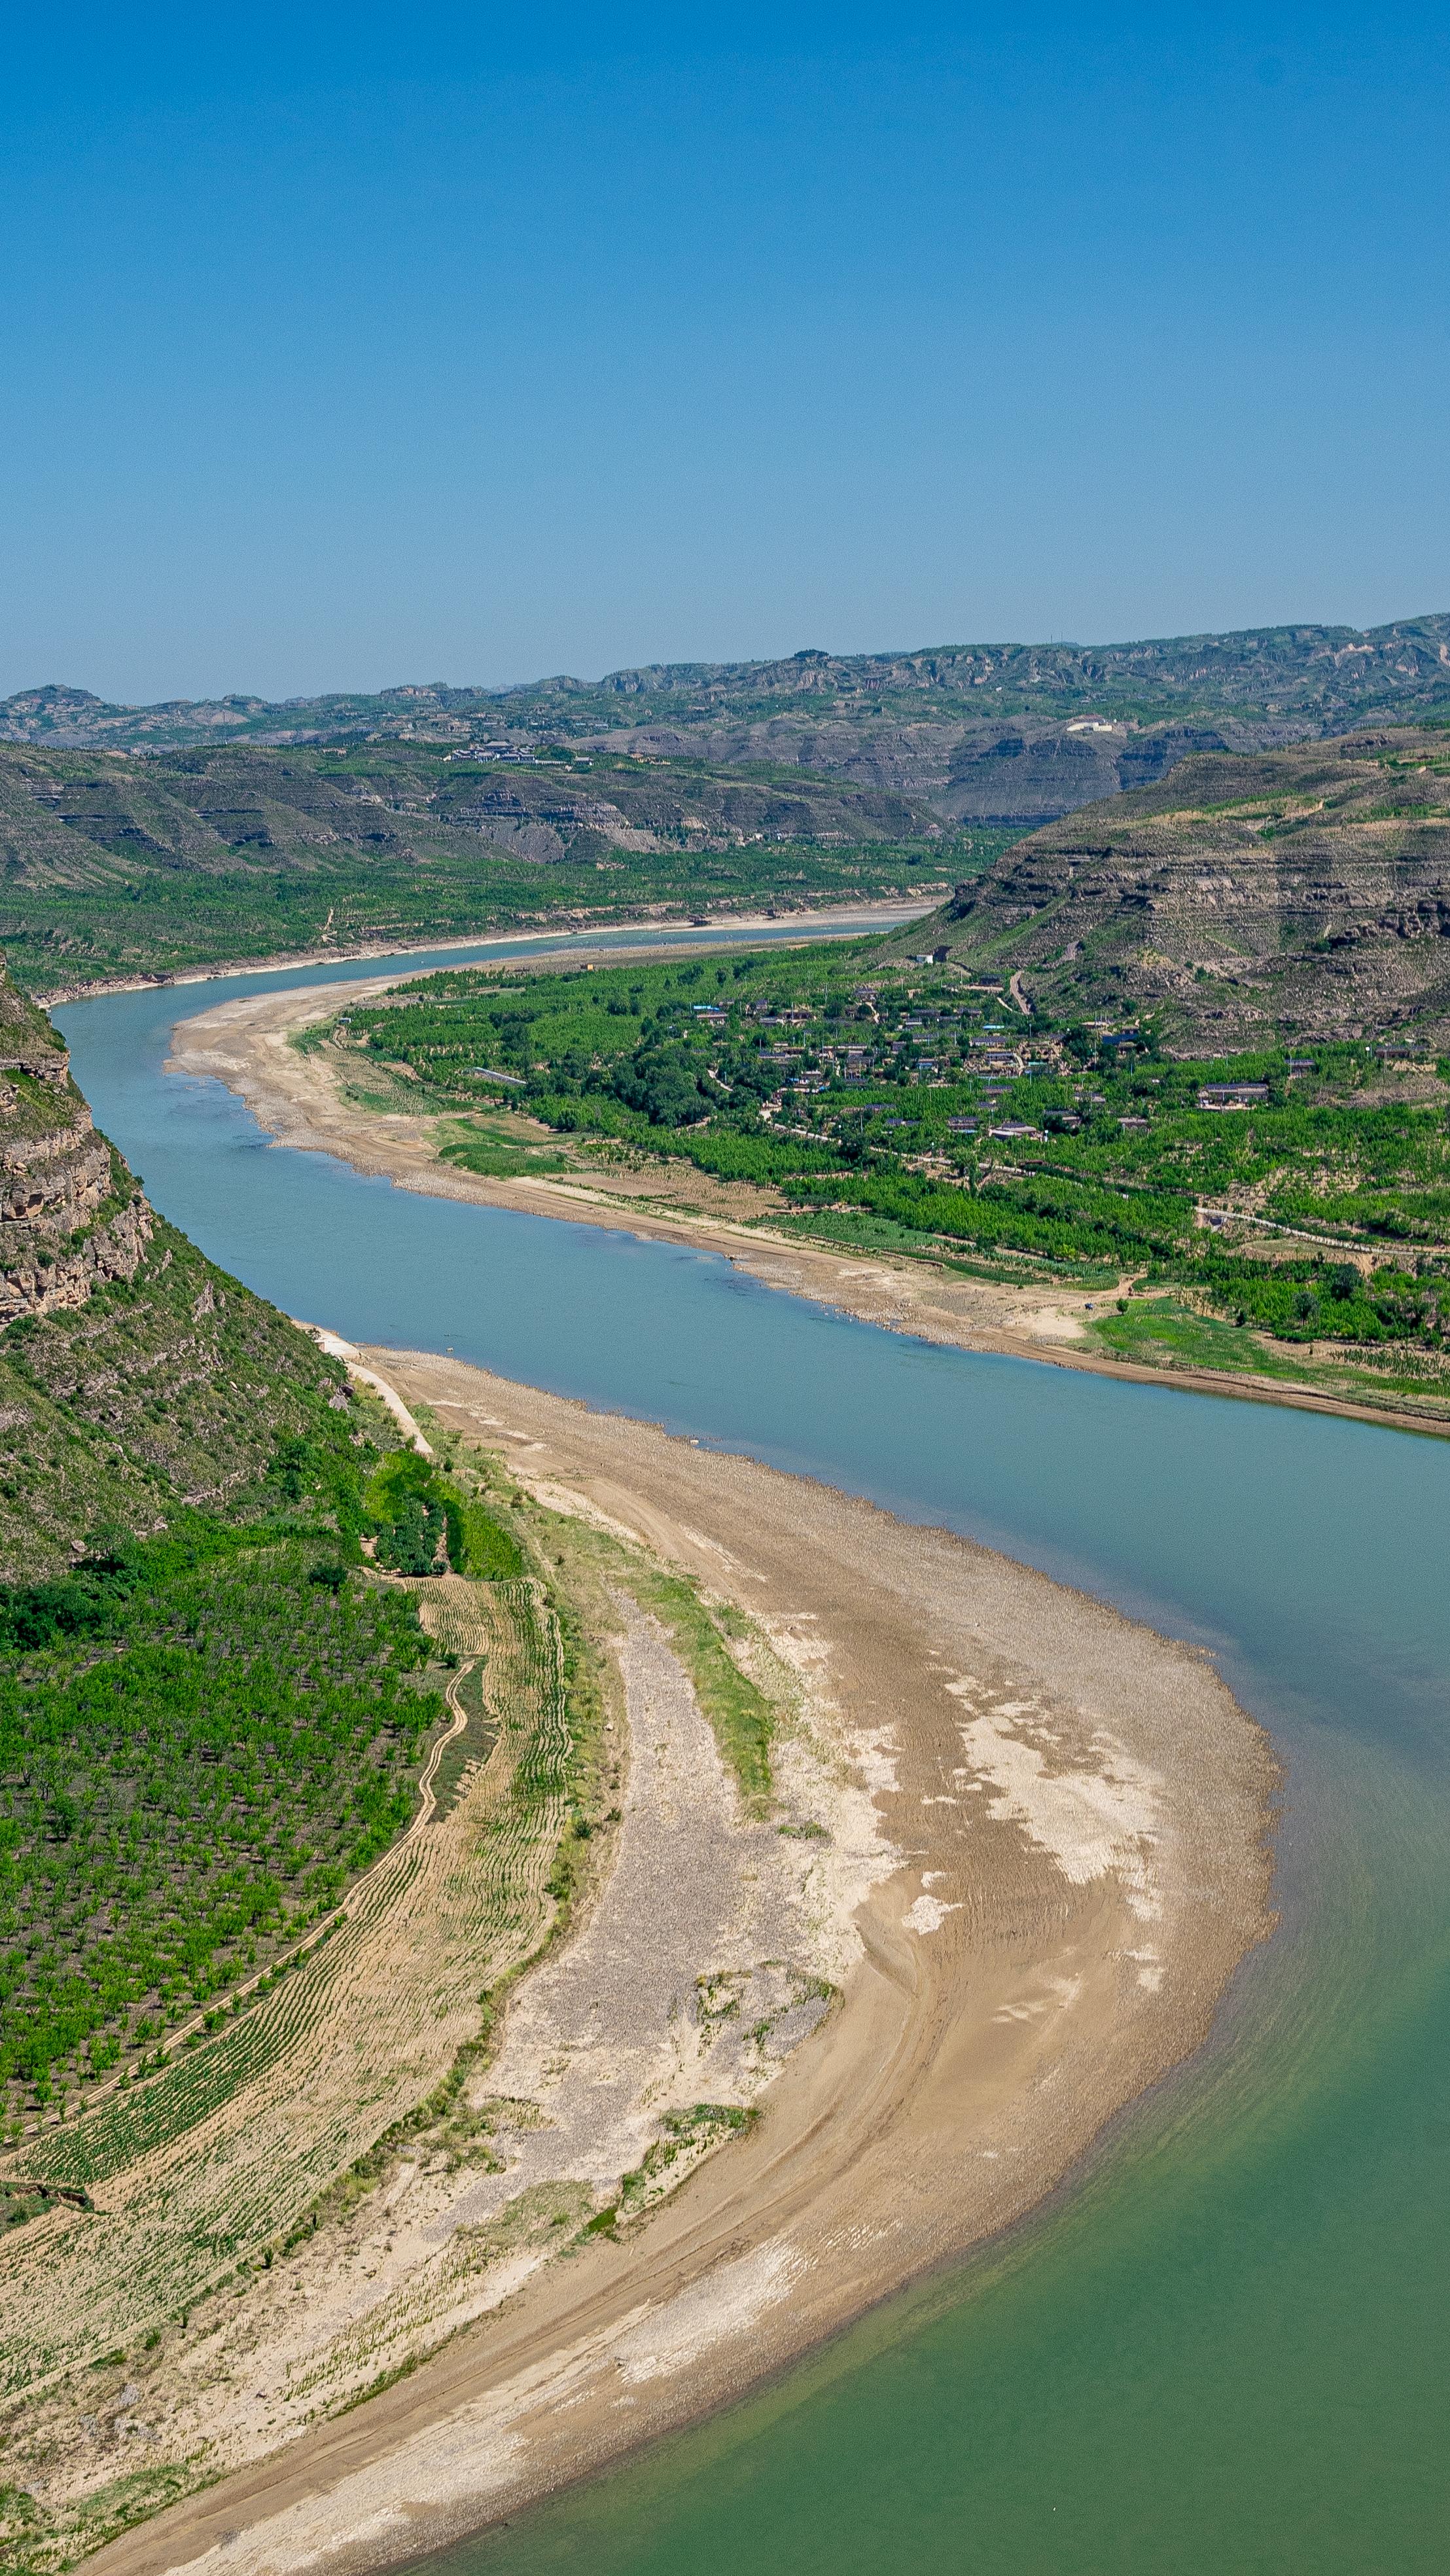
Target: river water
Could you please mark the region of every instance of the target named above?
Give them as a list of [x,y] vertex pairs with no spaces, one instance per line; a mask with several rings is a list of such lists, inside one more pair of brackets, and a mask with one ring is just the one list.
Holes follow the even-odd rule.
[[171,1025],[234,994],[376,974],[373,961],[98,999],[57,1010],[83,1090],[161,1208],[224,1266],[280,1305],[357,1338],[440,1350],[870,1496],[903,1516],[960,1529],[1213,1650],[1235,1691],[1271,1730],[1287,1775],[1278,1857],[1282,1930],[1243,1970],[1198,2061],[1127,2113],[1053,2202],[1001,2242],[900,2298],[734,2409],[509,2527],[426,2562],[433,2576],[705,2576],[758,2564],[802,2576],[894,2576],[938,2567],[983,2576],[1377,2576],[1450,2567],[1450,1550],[1450,1442],[926,1346],[743,1281],[717,1256],[536,1217],[413,1196],[320,1157],[269,1147],[241,1104],[215,1084],[162,1074]]

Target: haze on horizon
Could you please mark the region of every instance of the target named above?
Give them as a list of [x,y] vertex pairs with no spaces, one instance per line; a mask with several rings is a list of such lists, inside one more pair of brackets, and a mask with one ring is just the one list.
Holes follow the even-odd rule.
[[1052,5],[1015,27],[984,11],[929,8],[901,30],[858,8],[623,10],[602,26],[567,7],[538,24],[423,2],[406,34],[381,9],[261,8],[212,28],[168,5],[114,18],[88,5],[11,31],[0,130],[7,180],[0,307],[11,366],[2,440],[8,493],[0,695],[56,679],[129,704],[250,692],[271,699],[440,678],[480,686],[643,664],[1000,640],[1106,642],[1315,621],[1370,627],[1450,601],[1450,514],[1442,465],[1450,354],[1443,328],[1450,165],[1442,147],[1450,33],[1425,7],[1230,9],[1172,26],[1137,6],[1080,16]]

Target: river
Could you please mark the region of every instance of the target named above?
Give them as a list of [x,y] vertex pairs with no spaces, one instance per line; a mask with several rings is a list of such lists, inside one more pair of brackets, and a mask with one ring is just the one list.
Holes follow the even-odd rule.
[[162,1074],[170,1026],[235,994],[377,974],[370,961],[95,999],[57,1010],[80,1084],[160,1207],[220,1263],[286,1308],[362,1340],[432,1348],[868,1495],[901,1515],[962,1530],[1214,1651],[1231,1685],[1271,1731],[1287,1774],[1277,1890],[1282,1930],[1242,1971],[1198,2060],[1125,2116],[1052,2203],[1002,2241],[892,2303],[732,2410],[517,2522],[426,2562],[430,2576],[699,2576],[759,2563],[802,2576],[892,2576],[938,2566],[982,2576],[1370,2576],[1450,2565],[1450,1711],[1450,1442],[923,1345],[743,1280],[717,1256],[553,1220],[410,1195],[322,1158],[269,1147],[242,1105],[217,1085]]

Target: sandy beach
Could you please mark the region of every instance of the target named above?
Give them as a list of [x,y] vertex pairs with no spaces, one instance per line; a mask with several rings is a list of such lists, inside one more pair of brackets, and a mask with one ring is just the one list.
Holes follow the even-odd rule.
[[[600,1530],[683,1570],[732,1611],[793,1690],[769,1817],[745,1817],[716,1772],[687,1681],[653,1620],[621,1605],[613,1654],[631,1734],[618,1849],[589,1915],[514,1993],[489,2081],[519,2103],[508,2163],[448,2206],[455,2235],[495,2224],[509,2193],[617,2175],[651,2103],[748,2100],[757,2115],[625,2232],[521,2269],[443,2348],[362,2407],[311,2422],[90,2561],[106,2576],[379,2568],[477,2528],[725,2401],[912,2279],[1022,2215],[1063,2177],[1114,2113],[1201,2044],[1233,1968],[1270,1929],[1267,1827],[1276,1773],[1265,1741],[1205,1658],[1003,1558],[831,1491],[425,1353],[359,1352],[433,1431],[500,1456],[561,1532]],[[755,2014],[768,2037],[745,2062],[742,2023]]]
[[[1291,1381],[1186,1367],[1165,1370],[1112,1357],[1090,1338],[1091,1319],[1115,1293],[977,1280],[920,1259],[843,1251],[776,1232],[759,1222],[768,1196],[746,1184],[721,1184],[685,1165],[661,1166],[658,1176],[599,1167],[560,1177],[483,1178],[440,1160],[434,1117],[360,1109],[345,1097],[342,1065],[330,1049],[303,1054],[290,1041],[298,1031],[332,1016],[339,1006],[337,987],[322,986],[235,1000],[177,1024],[169,1069],[220,1080],[242,1097],[257,1120],[280,1145],[330,1153],[360,1171],[424,1194],[504,1207],[709,1248],[761,1283],[928,1341],[1157,1385],[1450,1434],[1443,1414],[1417,1413],[1408,1398],[1378,1407]],[[383,991],[403,978],[396,973],[347,987],[352,1001]]]

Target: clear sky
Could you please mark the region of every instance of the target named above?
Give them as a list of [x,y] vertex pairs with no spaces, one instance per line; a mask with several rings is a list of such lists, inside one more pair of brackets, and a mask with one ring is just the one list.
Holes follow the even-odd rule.
[[60,678],[129,700],[255,689],[270,696],[425,679],[491,682],[644,661],[983,640],[1110,639],[1307,618],[1366,624],[1450,604],[1450,11],[1423,6],[950,9],[931,6],[535,7],[91,7],[8,10],[0,58],[0,346],[4,360],[0,691]]

